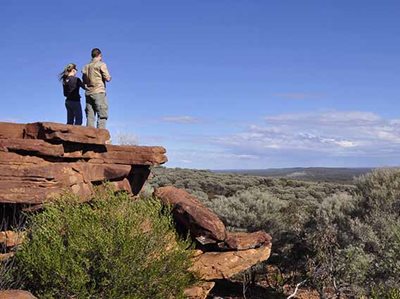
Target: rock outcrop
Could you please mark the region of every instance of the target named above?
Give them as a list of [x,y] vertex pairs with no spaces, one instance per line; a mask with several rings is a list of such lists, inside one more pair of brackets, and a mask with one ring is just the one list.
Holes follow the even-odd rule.
[[[114,185],[116,190],[125,190],[135,195],[139,193],[150,173],[150,166],[161,165],[167,161],[164,148],[157,146],[119,146],[109,144],[110,136],[108,130],[43,122],[27,124],[0,123],[0,203],[14,207],[18,206],[34,210],[43,203],[68,190],[79,196],[82,201],[89,200],[93,192],[93,187],[107,181]],[[189,298],[204,299],[214,285],[213,280],[227,279],[269,258],[271,247],[271,237],[262,231],[252,233],[236,232],[228,232],[219,217],[184,190],[173,187],[163,187],[155,190],[154,194],[165,204],[172,206],[172,213],[177,226],[177,230],[184,234],[189,233],[198,248],[193,256],[192,270],[204,281],[186,290],[185,294]],[[0,261],[11,258],[19,244],[24,240],[24,233],[0,232],[0,245],[4,252],[0,254]],[[0,298],[35,298],[29,293],[22,291],[4,291],[0,293]],[[146,231],[146,224],[144,220],[142,228]]]
[[120,146],[107,144],[110,138],[108,130],[52,123],[39,122],[27,124],[0,123],[0,203],[40,204],[65,191],[69,190],[78,195],[84,200],[90,197],[94,185],[108,180],[119,190],[125,190],[134,194],[139,193],[150,172],[149,167],[153,165],[160,165],[167,161],[164,148],[157,146],[152,147],[144,146]]
[[[231,278],[237,274],[248,269],[253,266],[268,259],[271,252],[271,236],[262,231],[252,233],[240,232],[227,232],[224,225],[217,215],[202,204],[193,196],[188,193],[184,190],[169,186],[156,189],[154,193],[163,203],[172,206],[172,213],[178,227],[184,228],[183,232],[188,232],[192,238],[202,250],[196,250],[193,254],[193,264],[190,270],[197,274],[203,281],[210,281]],[[212,286],[207,284],[206,287],[197,286],[187,290],[187,294],[191,294],[189,298],[205,298],[207,293],[211,290]]]

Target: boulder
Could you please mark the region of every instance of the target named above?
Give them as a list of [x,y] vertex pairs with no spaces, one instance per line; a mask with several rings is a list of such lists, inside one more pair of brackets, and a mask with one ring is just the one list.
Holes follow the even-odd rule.
[[256,248],[263,246],[269,246],[272,239],[270,235],[263,231],[252,232],[254,233],[238,232],[227,232],[227,236],[225,240],[223,249],[232,250],[244,250]]
[[3,290],[5,291],[0,291],[0,299],[38,299],[29,292],[21,290]]
[[184,294],[188,299],[206,299],[208,295],[211,290],[215,285],[215,282],[207,281],[209,282],[202,282],[197,285],[193,286],[189,288],[185,289]]
[[216,214],[215,214],[201,203],[193,196],[188,193],[184,190],[169,186],[167,187],[162,187],[155,190],[154,194],[165,204],[171,205],[173,216],[178,225],[178,230],[181,229],[188,230],[191,236],[198,241],[201,245],[216,243],[225,240],[226,234],[225,226]]
[[193,258],[193,264],[190,270],[199,275],[202,280],[227,279],[245,270],[258,263],[266,260],[269,258],[271,250],[271,245],[252,249],[239,251],[217,252],[207,252],[198,256]]

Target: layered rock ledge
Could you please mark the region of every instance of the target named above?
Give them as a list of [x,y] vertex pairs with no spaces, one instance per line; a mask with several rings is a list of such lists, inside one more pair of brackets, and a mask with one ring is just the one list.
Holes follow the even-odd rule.
[[148,167],[162,164],[167,162],[166,151],[163,147],[155,146],[122,146],[107,144],[110,138],[108,130],[46,122],[23,124],[0,122],[0,203],[40,204],[67,190],[79,195],[84,200],[89,198],[93,190],[93,186],[109,180],[117,190],[125,190],[134,194],[139,193],[150,172]]

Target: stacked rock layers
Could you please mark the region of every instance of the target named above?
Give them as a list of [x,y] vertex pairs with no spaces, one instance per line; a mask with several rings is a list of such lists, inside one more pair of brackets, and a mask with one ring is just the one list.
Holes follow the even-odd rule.
[[119,190],[125,190],[137,194],[141,189],[149,174],[149,166],[164,164],[167,160],[164,147],[155,146],[120,146],[107,144],[110,137],[108,130],[85,127],[42,122],[28,124],[0,123],[0,203],[40,204],[67,190],[71,191],[85,200],[92,194],[93,186],[105,181],[110,181]]

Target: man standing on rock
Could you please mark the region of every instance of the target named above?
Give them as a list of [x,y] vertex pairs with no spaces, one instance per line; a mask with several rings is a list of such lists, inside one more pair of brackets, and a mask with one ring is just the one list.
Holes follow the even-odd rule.
[[94,48],[91,52],[92,59],[91,62],[84,66],[82,71],[83,75],[82,79],[87,89],[85,94],[86,96],[86,107],[85,109],[87,121],[87,126],[91,127],[95,127],[95,119],[97,115],[97,128],[105,128],[108,117],[108,106],[106,94],[106,82],[110,82],[111,78],[107,66],[102,60],[102,54],[99,48]]

